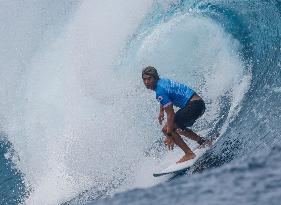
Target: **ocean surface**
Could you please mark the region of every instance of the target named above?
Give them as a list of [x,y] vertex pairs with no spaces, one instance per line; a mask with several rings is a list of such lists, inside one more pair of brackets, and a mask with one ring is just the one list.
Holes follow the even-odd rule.
[[[215,204],[279,205],[281,200],[281,42],[281,0],[275,0],[113,0],[104,1],[52,0],[13,0],[2,0],[0,4],[0,152],[0,205],[36,205],[149,204]],[[213,147],[188,170],[179,174],[153,178],[153,171],[177,160],[182,154],[178,148],[170,152],[163,146],[161,128],[157,121],[159,107],[153,93],[142,86],[141,69],[148,65],[155,66],[162,76],[187,84],[203,97],[206,103],[206,112],[192,128],[206,139],[219,132],[220,137]],[[197,143],[186,140],[193,149]]]

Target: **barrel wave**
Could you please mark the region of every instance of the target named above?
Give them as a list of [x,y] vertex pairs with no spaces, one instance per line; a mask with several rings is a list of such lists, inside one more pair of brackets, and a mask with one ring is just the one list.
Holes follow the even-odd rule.
[[[281,189],[280,165],[281,149],[280,125],[281,73],[281,2],[277,0],[260,1],[224,0],[171,0],[155,1],[149,0],[123,1],[60,1],[46,0],[39,3],[34,1],[24,4],[20,1],[5,1],[1,2],[1,55],[0,121],[1,135],[0,203],[5,204],[202,204],[279,204]],[[158,105],[153,92],[146,90],[141,81],[141,69],[148,65],[156,66],[161,76],[185,83],[196,90],[206,101],[206,112],[193,128],[200,134],[208,138],[219,131],[220,137],[216,144],[188,171],[173,177],[152,178],[153,171],[164,159],[172,158],[173,153],[167,151],[162,142],[161,126],[157,124]],[[197,144],[187,141],[193,147]]]

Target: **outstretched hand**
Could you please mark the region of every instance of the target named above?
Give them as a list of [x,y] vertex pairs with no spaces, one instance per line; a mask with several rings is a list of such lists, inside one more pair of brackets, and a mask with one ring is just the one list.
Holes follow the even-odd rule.
[[174,146],[174,142],[172,138],[171,137],[167,137],[164,139],[164,143],[168,148],[169,150],[173,150]]

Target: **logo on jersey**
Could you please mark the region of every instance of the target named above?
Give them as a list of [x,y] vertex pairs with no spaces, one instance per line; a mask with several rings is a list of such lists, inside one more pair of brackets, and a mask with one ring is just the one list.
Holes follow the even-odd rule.
[[162,95],[161,97],[160,95],[157,99],[158,102],[161,102],[163,99]]

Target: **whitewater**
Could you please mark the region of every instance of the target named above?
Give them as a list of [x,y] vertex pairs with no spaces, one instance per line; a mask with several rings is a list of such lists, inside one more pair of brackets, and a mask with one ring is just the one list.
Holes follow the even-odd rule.
[[[277,0],[260,1],[230,0],[148,0],[90,1],[66,0],[16,1],[2,0],[0,4],[0,63],[1,67],[0,80],[0,204],[49,205],[116,204],[279,204],[281,197],[281,140],[280,136],[281,62],[281,2]],[[184,83],[195,89],[206,102],[206,112],[193,128],[200,134],[208,138],[217,132],[221,133],[219,140],[190,170],[175,177],[169,176],[154,178],[151,173],[166,159],[172,159],[177,150],[169,153],[162,142],[161,126],[157,122],[159,107],[153,92],[144,88],[141,77],[141,69],[148,65],[155,66],[162,76]],[[196,143],[188,141],[192,148]]]

